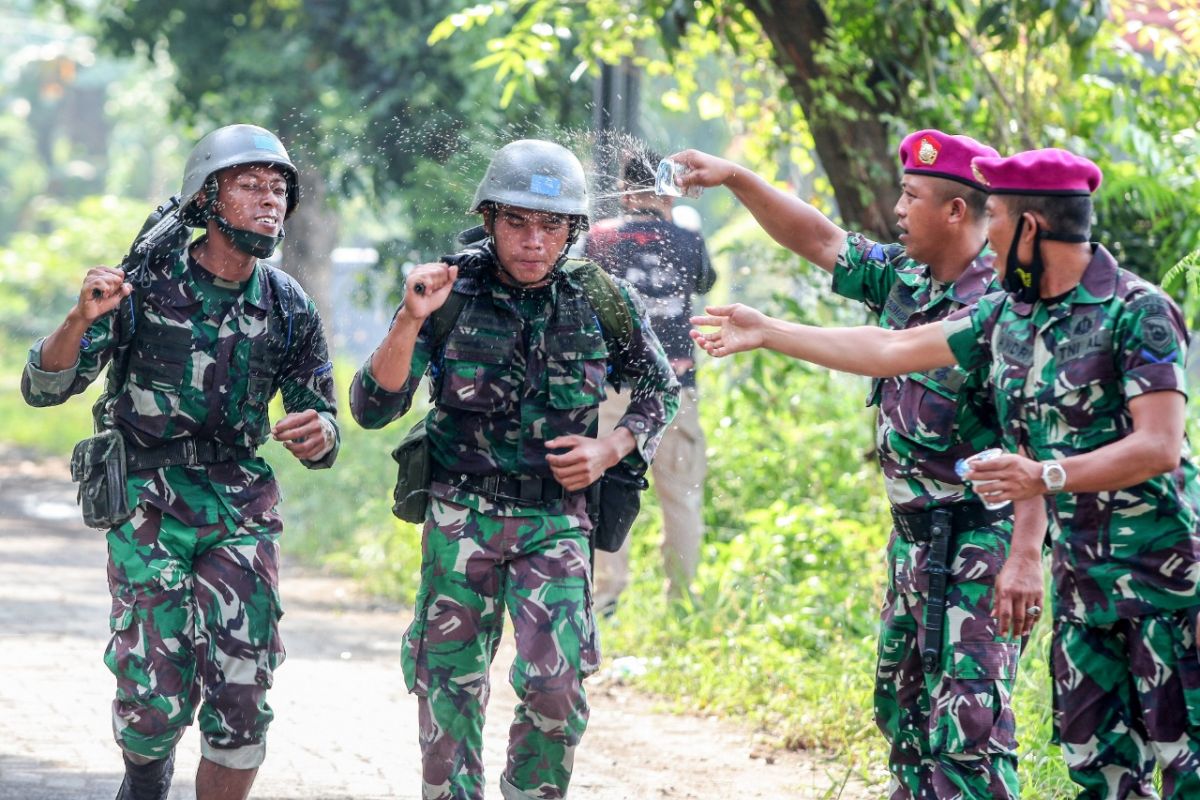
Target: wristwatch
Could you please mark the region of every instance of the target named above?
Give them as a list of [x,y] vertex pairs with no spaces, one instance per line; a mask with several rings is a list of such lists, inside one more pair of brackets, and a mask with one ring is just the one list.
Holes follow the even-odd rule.
[[1042,480],[1048,492],[1055,493],[1063,491],[1066,481],[1066,473],[1064,467],[1056,461],[1042,462]]

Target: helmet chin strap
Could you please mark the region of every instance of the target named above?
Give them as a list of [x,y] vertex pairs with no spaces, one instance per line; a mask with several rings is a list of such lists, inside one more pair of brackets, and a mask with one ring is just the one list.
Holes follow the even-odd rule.
[[242,229],[236,228],[219,214],[213,213],[212,218],[221,232],[230,239],[235,248],[249,255],[262,259],[269,258],[284,238],[284,232],[281,227],[278,236],[270,236]]

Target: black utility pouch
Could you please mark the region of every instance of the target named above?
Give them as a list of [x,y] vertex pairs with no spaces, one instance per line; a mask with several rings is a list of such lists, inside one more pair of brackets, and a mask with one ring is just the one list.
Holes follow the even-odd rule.
[[398,466],[398,476],[394,491],[393,514],[401,520],[420,524],[425,522],[429,504],[429,491],[432,465],[426,428],[426,422],[423,418],[410,431],[403,440],[391,453]]
[[79,484],[77,500],[81,508],[84,523],[92,528],[109,529],[120,525],[132,518],[133,510],[129,505],[126,489],[127,465],[124,438],[115,430],[106,430],[77,444],[72,452],[71,465],[72,479]]
[[649,485],[644,476],[633,472],[622,464],[607,470],[588,494],[589,514],[593,523],[592,541],[596,549],[608,552],[618,552],[625,541],[640,509],[640,494]]

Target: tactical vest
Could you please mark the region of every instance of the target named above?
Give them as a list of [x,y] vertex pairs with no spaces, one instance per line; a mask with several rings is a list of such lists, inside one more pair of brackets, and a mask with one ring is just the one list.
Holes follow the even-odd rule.
[[[609,378],[619,390],[619,376],[633,339],[634,323],[627,305],[614,279],[592,261],[569,258],[559,269],[569,282],[574,281],[581,288],[581,293],[559,293],[554,313],[560,321],[582,314],[596,318],[609,353]],[[446,341],[459,323],[460,317],[470,297],[485,291],[480,284],[491,254],[468,251],[473,258],[459,260],[468,270],[468,274],[460,276],[445,303],[431,315],[432,334],[431,349],[434,361],[440,361]],[[503,325],[489,305],[472,310],[471,326],[497,330]],[[486,315],[488,319],[473,318]],[[557,343],[567,347],[571,343]]]
[[[247,389],[246,404],[264,412],[278,385],[277,379],[292,352],[293,344],[309,326],[308,297],[297,281],[282,270],[263,264],[265,279],[263,288],[268,309],[266,322],[267,334],[252,341],[248,362],[249,385]],[[157,273],[148,288],[134,291],[121,306],[114,324],[117,349],[107,374],[104,390],[92,409],[96,432],[104,429],[103,417],[108,403],[124,389],[132,367],[134,350],[140,347],[153,350],[156,339],[154,325],[146,320],[143,309],[146,293],[153,293],[160,282],[170,279]],[[209,416],[196,439],[211,438],[224,419],[224,413]],[[267,418],[263,412],[261,429],[252,433],[256,442],[262,443],[268,437]]]

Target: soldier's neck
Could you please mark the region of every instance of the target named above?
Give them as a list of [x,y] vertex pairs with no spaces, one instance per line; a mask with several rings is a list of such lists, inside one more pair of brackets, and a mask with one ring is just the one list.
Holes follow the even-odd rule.
[[1090,243],[1083,244],[1043,241],[1041,245],[1045,267],[1041,282],[1040,293],[1042,297],[1057,297],[1065,294],[1080,284],[1093,256]]
[[211,274],[228,281],[236,283],[245,282],[252,275],[258,259],[234,247],[231,242],[218,231],[215,236],[210,230],[194,244],[191,251],[192,257]]
[[938,254],[927,262],[930,269],[930,274],[935,280],[948,284],[955,282],[967,269],[979,255],[986,244],[986,239],[974,238],[967,239],[949,240]]

